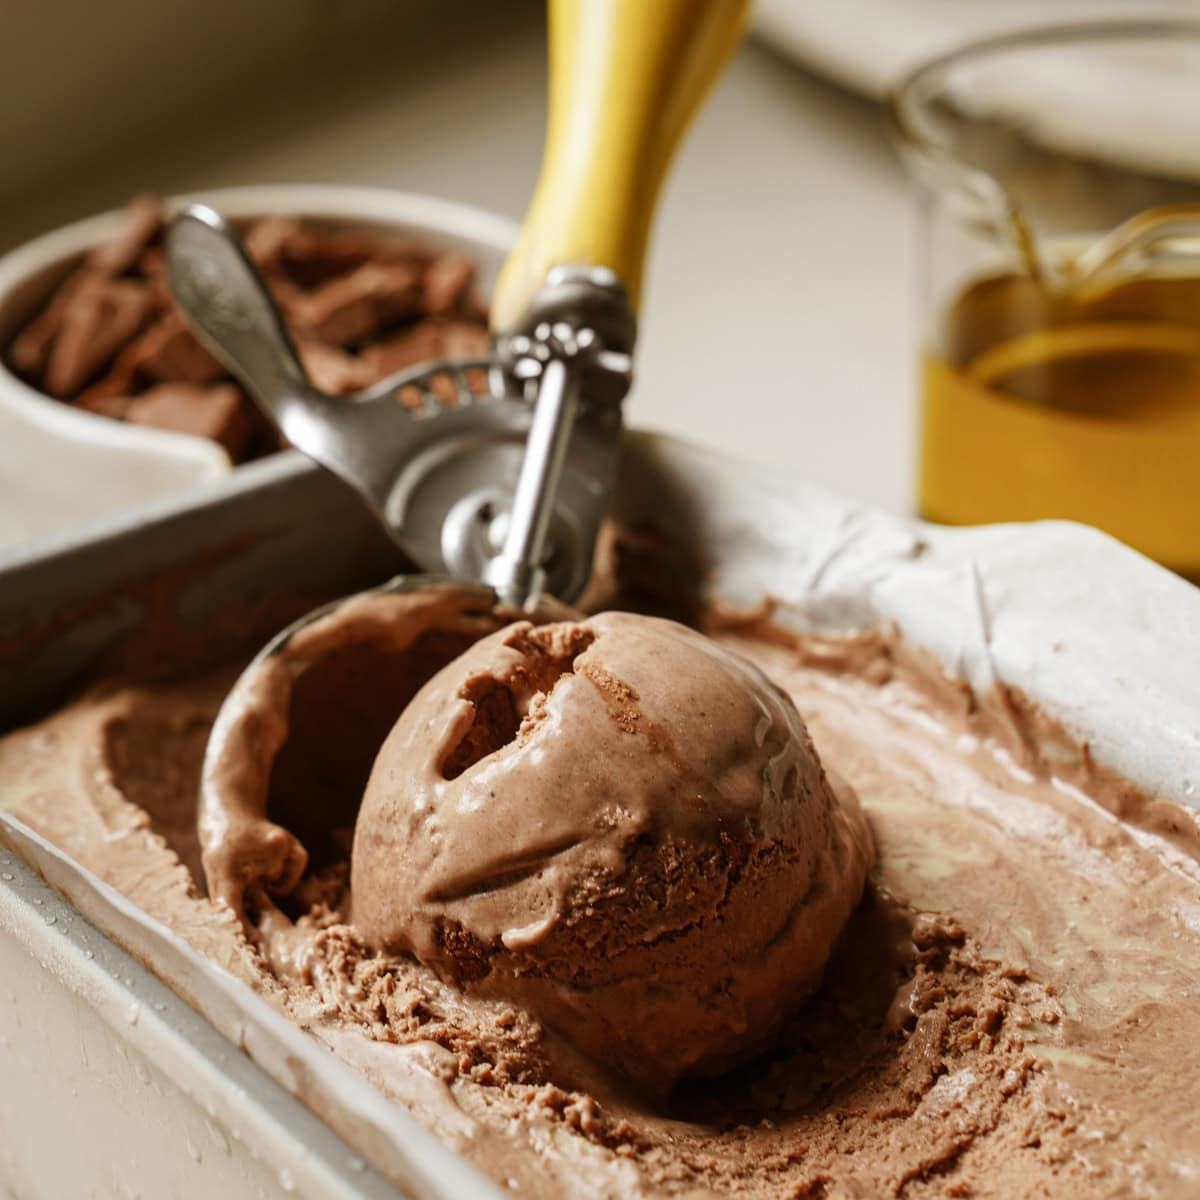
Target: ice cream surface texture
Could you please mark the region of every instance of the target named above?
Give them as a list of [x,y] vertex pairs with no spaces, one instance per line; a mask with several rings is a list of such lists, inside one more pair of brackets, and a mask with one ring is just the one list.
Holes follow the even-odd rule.
[[519,1003],[588,1051],[643,1083],[663,1089],[681,1075],[722,1071],[769,1044],[783,1020],[815,990],[835,940],[860,897],[871,855],[870,832],[853,793],[835,794],[792,701],[752,664],[674,621],[608,612],[584,621],[511,625],[480,641],[434,676],[407,706],[379,752],[359,815],[352,854],[352,920],[368,942],[387,952],[408,950],[464,991]]
[[[713,642],[757,666],[794,701],[825,764],[850,781],[870,819],[876,851],[867,886],[831,956],[820,987],[783,1026],[768,1051],[723,1076],[682,1079],[667,1099],[633,1087],[518,1004],[462,989],[406,951],[385,951],[364,941],[348,881],[356,811],[387,733],[433,676],[506,623],[476,597],[451,589],[378,596],[297,630],[264,674],[245,673],[234,692],[252,711],[263,705],[286,720],[253,754],[208,764],[249,767],[225,837],[293,836],[308,858],[294,887],[276,860],[217,855],[215,885],[206,887],[195,815],[205,745],[216,712],[263,633],[247,631],[242,658],[225,660],[212,628],[168,630],[155,664],[181,663],[169,679],[115,667],[35,724],[0,736],[0,816],[24,822],[210,960],[223,997],[238,986],[249,1022],[282,1013],[314,1041],[299,1094],[365,1158],[404,1183],[403,1159],[354,1106],[319,1086],[338,1059],[513,1194],[540,1198],[709,1200],[713,1197],[1067,1198],[1194,1198],[1200,1173],[1200,1015],[1195,996],[1200,970],[1200,824],[1194,811],[1137,790],[1013,693],[980,694],[913,657],[892,637],[797,635],[768,618],[699,614]],[[238,1016],[205,999],[191,971],[174,983],[215,1022]],[[633,678],[641,713],[655,719],[656,678]],[[590,644],[605,670],[624,675],[599,636]],[[144,957],[170,981],[170,957]],[[223,898],[244,892],[246,921]],[[451,781],[461,788],[484,758]],[[207,646],[202,670],[188,651]],[[525,950],[544,954],[555,934]]]

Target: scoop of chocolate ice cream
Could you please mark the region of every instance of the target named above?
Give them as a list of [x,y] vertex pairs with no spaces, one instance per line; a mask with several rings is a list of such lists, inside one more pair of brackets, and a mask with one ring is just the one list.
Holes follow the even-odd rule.
[[681,625],[611,612],[582,622],[512,625],[480,641],[433,677],[406,707],[378,754],[356,825],[351,880],[353,922],[371,943],[388,951],[408,950],[467,991],[517,1001],[589,1052],[651,1087],[664,1088],[681,1075],[719,1072],[767,1045],[784,1017],[816,988],[834,941],[861,893],[872,850],[869,829],[852,794],[832,788],[792,702],[755,667]]

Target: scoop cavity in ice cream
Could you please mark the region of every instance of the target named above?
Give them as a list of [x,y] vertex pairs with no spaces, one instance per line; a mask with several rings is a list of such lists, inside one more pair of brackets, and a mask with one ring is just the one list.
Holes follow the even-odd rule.
[[589,1052],[647,1086],[665,1089],[679,1076],[719,1072],[761,1049],[817,985],[834,943],[861,893],[872,853],[870,833],[854,795],[830,784],[792,701],[754,666],[684,626],[660,619],[610,612],[584,621],[511,625],[483,639],[435,675],[407,705],[377,756],[357,822],[352,859],[352,921],[370,944],[390,952],[407,950],[466,992],[516,1001]]
[[197,826],[209,894],[246,919],[248,897],[260,915],[269,898],[290,894],[331,830],[351,827],[376,751],[400,712],[427,679],[474,642],[503,623],[492,612],[490,593],[479,587],[432,583],[422,587],[390,587],[344,600],[294,628],[281,644],[252,661],[222,704],[204,758]]

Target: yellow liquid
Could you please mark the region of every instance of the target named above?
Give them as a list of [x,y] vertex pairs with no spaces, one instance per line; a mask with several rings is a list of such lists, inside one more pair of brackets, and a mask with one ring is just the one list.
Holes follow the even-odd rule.
[[959,524],[1061,517],[1095,525],[1176,571],[1200,581],[1200,278],[1131,279],[1090,297],[1051,295],[1029,277],[1013,275],[984,280],[970,287],[951,308],[943,332],[943,352],[928,354],[924,365],[920,497],[922,514],[933,521]]

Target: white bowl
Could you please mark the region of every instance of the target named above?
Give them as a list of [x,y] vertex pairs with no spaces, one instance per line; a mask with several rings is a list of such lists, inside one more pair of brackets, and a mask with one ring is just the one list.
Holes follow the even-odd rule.
[[[234,469],[222,448],[208,439],[128,424],[72,407],[35,390],[0,364],[0,550],[74,528],[113,511],[217,478]],[[275,214],[299,216],[324,223],[389,232],[440,249],[459,249],[478,264],[480,292],[489,294],[501,264],[517,233],[513,222],[481,210],[440,199],[382,189],[328,185],[283,184],[213,190],[170,199],[169,206],[200,199],[232,218],[250,218]],[[86,251],[116,234],[122,213],[111,211],[50,232],[0,258],[0,345],[5,345]]]

